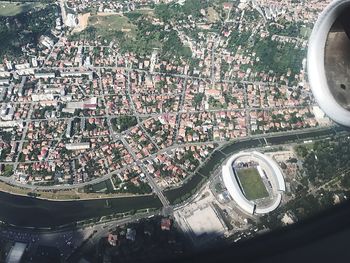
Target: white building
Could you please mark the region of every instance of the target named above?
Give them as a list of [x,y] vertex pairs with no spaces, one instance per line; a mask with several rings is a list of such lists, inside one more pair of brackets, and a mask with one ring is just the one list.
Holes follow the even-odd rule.
[[[282,199],[282,194],[285,190],[285,184],[284,180],[283,175],[277,163],[269,157],[257,151],[251,152],[242,152],[235,154],[229,158],[227,162],[223,165],[222,170],[222,175],[225,186],[233,200],[234,200],[243,211],[249,214],[263,214],[268,213],[276,209],[279,205]],[[232,165],[237,159],[242,157],[246,157],[251,158],[258,162],[265,167],[268,171],[266,174],[267,178],[271,184],[273,192],[273,194],[270,193],[271,200],[266,205],[262,206],[258,206],[254,200],[248,200],[242,191],[234,170]],[[265,177],[260,166],[258,166],[258,171],[261,177]]]
[[53,78],[55,77],[55,73],[51,72],[46,72],[48,73],[43,72],[39,73],[39,72],[34,74],[35,78]]
[[0,79],[0,85],[9,85],[9,79]]
[[66,26],[70,27],[74,27],[73,28],[77,26],[78,25],[77,20],[77,18],[75,14],[69,13],[67,14],[67,18],[65,22]]
[[83,143],[72,143],[66,144],[66,149],[69,150],[85,150],[90,148],[90,144],[89,142],[85,142]]

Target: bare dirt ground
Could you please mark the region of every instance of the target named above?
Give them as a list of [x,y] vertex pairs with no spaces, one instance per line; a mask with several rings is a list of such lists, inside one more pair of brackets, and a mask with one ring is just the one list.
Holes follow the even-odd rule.
[[82,31],[86,28],[88,24],[88,20],[90,16],[90,13],[87,13],[83,14],[79,14],[78,17],[78,25],[77,27],[73,29],[73,33],[81,32]]

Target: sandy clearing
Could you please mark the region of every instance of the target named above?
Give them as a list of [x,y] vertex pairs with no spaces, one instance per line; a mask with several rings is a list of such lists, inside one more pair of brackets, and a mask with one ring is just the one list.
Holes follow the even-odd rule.
[[86,13],[84,14],[78,14],[78,25],[77,27],[73,29],[73,33],[81,32],[82,31],[86,28],[88,24],[88,20],[90,16],[90,13]]

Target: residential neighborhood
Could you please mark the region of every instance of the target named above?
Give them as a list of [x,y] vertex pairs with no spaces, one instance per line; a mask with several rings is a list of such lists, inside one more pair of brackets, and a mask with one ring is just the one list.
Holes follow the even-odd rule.
[[[300,240],[312,243],[323,234],[330,220],[327,213],[322,214],[323,224],[314,224],[309,235],[304,229],[312,217],[318,219],[325,210],[348,200],[350,193],[350,131],[329,114],[317,95],[323,84],[330,89],[331,83],[315,76],[317,69],[322,76],[324,64],[347,68],[346,63],[338,63],[339,53],[327,61],[327,49],[320,63],[315,63],[316,37],[322,11],[329,7],[330,0],[113,0],[17,0],[0,2],[0,262],[156,262],[189,256],[191,262],[203,258],[213,249],[227,247],[237,261],[240,248],[246,258],[246,248],[255,243],[261,244],[244,262],[268,255],[278,247],[279,258],[285,257],[279,243],[287,243],[287,252],[301,249]],[[322,44],[338,34],[348,42],[344,21],[336,20]],[[295,223],[301,223],[270,236],[279,244],[264,241],[265,233]],[[335,83],[343,95],[349,90],[345,78],[341,83],[337,77]],[[214,249],[214,263],[223,256]],[[327,81],[339,72],[330,70]],[[326,99],[344,98],[333,94]],[[236,242],[251,242],[236,246]],[[335,11],[340,14],[344,5]],[[292,231],[292,240],[287,234]]]
[[[315,104],[305,76],[305,51],[310,30],[318,12],[326,5],[319,1],[282,5],[273,1],[214,2],[208,6],[196,7],[191,15],[182,10],[191,2],[153,1],[135,1],[129,4],[116,2],[111,3],[74,0],[64,3],[67,13],[52,12],[52,30],[41,36],[37,45],[23,46],[21,56],[2,56],[0,68],[1,138],[0,172],[2,181],[16,185],[49,187],[56,184],[62,188],[98,183],[104,180],[111,180],[114,191],[124,191],[125,185],[131,183],[136,186],[154,180],[152,184],[162,189],[176,186],[190,176],[215,149],[226,142],[263,134],[329,126],[331,122]],[[261,51],[266,44],[277,45],[284,52],[283,57],[273,57],[275,64],[265,64],[270,55]],[[120,34],[121,39],[107,37],[103,23],[115,23],[110,19],[116,19],[116,35]],[[298,23],[303,29],[297,35],[287,34],[292,28],[292,23]],[[289,68],[282,72],[277,68],[284,67],[288,59],[296,59],[288,62]],[[165,38],[156,34],[156,30],[164,30]],[[145,40],[150,46],[140,46]],[[294,52],[293,58],[289,58],[288,52]],[[169,50],[167,45],[178,45]]]

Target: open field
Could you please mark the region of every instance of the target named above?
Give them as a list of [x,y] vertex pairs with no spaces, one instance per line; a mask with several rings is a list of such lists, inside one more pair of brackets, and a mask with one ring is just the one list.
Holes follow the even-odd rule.
[[220,18],[218,13],[217,13],[213,7],[209,7],[207,11],[207,17],[209,21],[209,22],[213,23],[217,22]]
[[268,193],[263,182],[262,181],[257,169],[253,168],[249,168],[245,169],[235,170],[239,179],[243,189],[245,193],[246,198],[249,200],[253,200],[263,198],[268,196]]
[[141,14],[143,15],[154,16],[154,9],[148,8],[139,8],[141,9],[137,9],[129,13]]
[[88,24],[88,20],[90,16],[90,13],[87,13],[83,14],[79,14],[78,17],[78,25],[77,27],[73,29],[73,33],[80,32],[86,29],[86,28]]
[[122,31],[127,37],[132,38],[136,35],[136,27],[130,22],[128,18],[122,15],[118,14],[103,13],[99,13],[95,15],[88,14],[80,17],[79,22],[79,27],[72,32],[75,33],[94,32],[93,37],[101,37],[102,39],[111,40],[119,37]]
[[0,2],[0,16],[14,16],[27,11],[34,8],[41,8],[45,6],[45,4],[43,3],[29,3],[11,2]]
[[111,15],[107,14],[101,15],[95,15],[90,17],[88,23],[89,26],[93,26],[95,27],[102,32],[109,31],[129,31],[135,30],[135,26],[129,22],[128,18],[118,14]]

